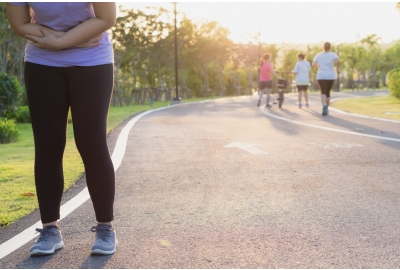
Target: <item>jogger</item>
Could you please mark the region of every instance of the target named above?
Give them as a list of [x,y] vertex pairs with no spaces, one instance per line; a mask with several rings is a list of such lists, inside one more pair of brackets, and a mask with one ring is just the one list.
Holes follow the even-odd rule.
[[272,91],[272,78],[271,74],[272,74],[279,78],[279,77],[275,72],[270,62],[271,56],[268,52],[260,59],[259,76],[259,83],[258,87],[259,89],[258,94],[259,92],[259,97],[257,105],[259,107],[261,104],[264,90],[266,94],[266,108],[272,108],[269,104],[270,100],[270,95]]
[[336,69],[338,70],[340,63],[340,59],[336,53],[330,52],[331,48],[331,44],[327,41],[324,45],[324,51],[316,55],[313,61],[313,66],[318,66],[317,79],[321,93],[321,102],[323,107],[322,112],[324,116],[329,114],[328,108],[330,104],[330,92],[332,88],[333,83],[337,76],[334,68],[336,63]]
[[306,102],[306,107],[309,107],[308,100],[308,96],[307,89],[308,89],[311,67],[309,62],[305,60],[305,55],[300,53],[297,57],[298,57],[298,61],[295,65],[293,72],[294,73],[296,74],[296,83],[298,91],[298,94],[299,108],[302,108],[302,93],[304,93],[304,97]]

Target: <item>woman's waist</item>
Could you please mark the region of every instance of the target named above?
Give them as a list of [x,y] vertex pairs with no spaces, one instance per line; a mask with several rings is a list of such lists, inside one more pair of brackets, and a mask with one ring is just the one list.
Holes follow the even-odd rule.
[[76,48],[76,47],[63,50],[55,51],[51,51],[43,49],[37,47],[32,44],[27,44],[25,52],[25,61],[53,66],[61,66],[65,67],[70,66],[81,66],[102,64],[113,63],[113,53],[112,44],[102,44],[96,47],[88,48]]
[[62,50],[56,50],[56,51],[44,49],[35,46],[32,41],[28,41],[26,45],[26,52],[33,51],[39,51],[43,53],[53,54],[68,53],[74,53],[80,51],[97,51],[112,50],[112,44],[110,40],[109,41],[108,33],[104,31],[102,39],[101,38],[100,43],[98,46],[90,47],[72,47],[66,48]]

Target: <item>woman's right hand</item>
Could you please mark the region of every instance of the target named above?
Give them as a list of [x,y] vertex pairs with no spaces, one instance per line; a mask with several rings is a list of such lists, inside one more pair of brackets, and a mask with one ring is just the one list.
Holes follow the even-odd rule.
[[88,41],[74,46],[74,47],[83,48],[88,48],[98,46],[100,45],[100,41],[103,37],[103,34],[101,34],[93,38]]

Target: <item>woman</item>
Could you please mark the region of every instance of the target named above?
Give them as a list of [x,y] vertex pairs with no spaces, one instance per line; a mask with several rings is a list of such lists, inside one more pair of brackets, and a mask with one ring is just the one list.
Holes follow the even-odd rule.
[[302,108],[302,93],[304,93],[304,97],[306,102],[306,107],[309,107],[308,100],[308,96],[307,91],[310,79],[309,80],[310,76],[311,67],[309,62],[304,60],[305,59],[305,55],[300,53],[296,56],[298,57],[298,61],[295,65],[293,72],[296,76],[296,83],[298,91],[299,108]]
[[331,48],[331,44],[327,41],[324,45],[324,51],[316,55],[313,61],[313,66],[318,66],[317,79],[321,93],[321,100],[323,107],[322,111],[322,115],[325,116],[329,114],[328,108],[330,104],[330,92],[332,88],[334,81],[337,76],[334,67],[336,63],[336,69],[339,70],[340,60],[336,53],[330,52]]
[[271,54],[267,53],[261,58],[260,57],[259,78],[259,86],[258,84],[259,92],[259,99],[257,105],[259,107],[261,103],[263,92],[266,92],[266,108],[270,108],[273,107],[269,105],[270,97],[270,95],[272,91],[272,78],[271,74],[272,74],[279,78],[279,77],[275,72],[270,62],[271,58]]
[[115,186],[114,169],[108,150],[106,139],[107,116],[113,87],[113,48],[106,31],[114,25],[116,18],[116,3],[84,3],[80,2],[68,3],[7,3],[7,17],[11,27],[19,36],[28,39],[25,51],[25,82],[35,144],[35,183],[43,229],[35,229],[41,234],[30,250],[31,256],[52,254],[64,245],[57,221],[60,217],[60,205],[64,186],[62,158],[66,140],[67,115],[70,108],[72,113],[75,142],[84,164],[88,189],[92,200],[98,224],[91,229],[95,234],[95,241],[91,249],[91,254],[111,254],[115,252],[117,243],[115,230],[112,226]]

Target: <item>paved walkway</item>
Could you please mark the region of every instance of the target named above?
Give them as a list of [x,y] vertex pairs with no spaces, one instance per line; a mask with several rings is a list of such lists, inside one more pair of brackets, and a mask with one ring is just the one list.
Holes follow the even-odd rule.
[[[94,257],[89,254],[93,236],[89,229],[94,223],[94,216],[90,199],[60,222],[66,247],[50,257],[30,258],[28,252],[33,240],[0,261],[0,268],[400,268],[400,181],[400,123],[363,118],[331,111],[329,117],[321,117],[318,96],[311,96],[310,109],[297,109],[294,95],[287,98],[281,111],[275,106],[270,110],[256,107],[256,100],[252,97],[227,99],[195,104],[187,104],[149,114],[138,121],[130,132],[125,156],[117,173],[116,215],[115,224],[120,244],[114,256]],[[18,223],[1,231],[0,239],[6,240],[23,228],[28,228],[37,217],[35,213]],[[110,134],[110,148],[113,149],[119,129]],[[248,147],[260,149],[259,154],[252,154]],[[334,93],[334,97],[347,97],[351,95]],[[76,191],[81,190],[82,181],[77,184]],[[72,190],[66,197],[71,197],[76,192]],[[224,147],[233,143],[240,147]],[[356,133],[344,133],[339,130]]]

